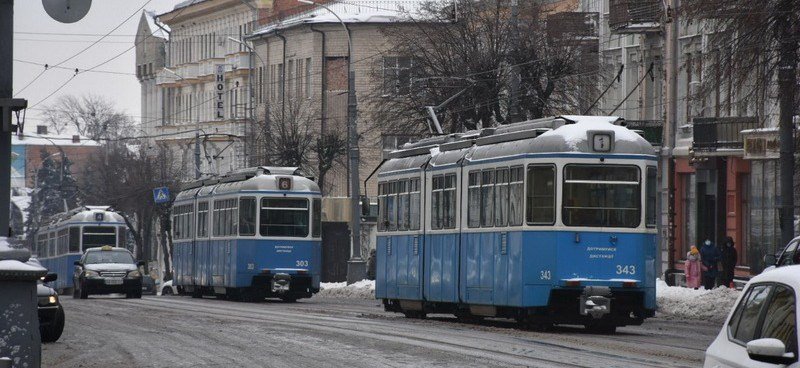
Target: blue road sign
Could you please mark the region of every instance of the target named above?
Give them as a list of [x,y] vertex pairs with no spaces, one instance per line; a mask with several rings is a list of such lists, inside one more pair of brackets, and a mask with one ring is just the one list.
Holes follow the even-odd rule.
[[161,187],[153,189],[153,198],[155,203],[157,204],[166,203],[170,201],[170,196],[169,189],[166,187]]

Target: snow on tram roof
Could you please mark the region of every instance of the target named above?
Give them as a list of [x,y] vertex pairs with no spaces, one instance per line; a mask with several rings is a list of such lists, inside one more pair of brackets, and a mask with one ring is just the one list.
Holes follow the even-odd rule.
[[614,144],[612,154],[636,154],[655,155],[654,147],[639,134],[623,126],[613,123],[624,121],[617,117],[611,116],[573,116],[569,115],[561,117],[574,123],[564,125],[556,129],[546,132],[535,139],[531,146],[532,152],[592,152],[589,141],[589,133],[595,131],[612,131],[614,135]]
[[278,177],[292,177],[292,192],[320,193],[320,189],[316,182],[311,177],[307,177],[303,171],[296,167],[255,167],[237,170],[226,174],[219,178],[202,180],[187,184],[177,196],[175,201],[179,201],[200,196],[206,196],[216,194],[234,193],[244,191],[286,191],[278,187]]

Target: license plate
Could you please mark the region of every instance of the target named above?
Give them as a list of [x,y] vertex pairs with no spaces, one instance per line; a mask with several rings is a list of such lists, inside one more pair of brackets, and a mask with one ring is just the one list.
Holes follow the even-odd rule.
[[123,279],[116,278],[114,279],[105,279],[105,284],[108,285],[119,285],[123,284]]

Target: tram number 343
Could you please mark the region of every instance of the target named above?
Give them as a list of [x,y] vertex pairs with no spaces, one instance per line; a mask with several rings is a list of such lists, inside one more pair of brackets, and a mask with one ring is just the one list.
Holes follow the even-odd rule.
[[635,275],[636,273],[636,269],[635,265],[616,265],[616,274],[620,275],[624,274],[625,275]]

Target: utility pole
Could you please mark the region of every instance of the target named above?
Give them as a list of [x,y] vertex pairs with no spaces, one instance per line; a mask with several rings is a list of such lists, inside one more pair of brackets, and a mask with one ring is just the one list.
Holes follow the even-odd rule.
[[201,175],[201,171],[200,166],[201,162],[200,143],[200,138],[199,123],[195,131],[194,157],[195,165],[195,179],[199,179]]
[[519,34],[518,19],[519,11],[518,0],[511,0],[511,41],[513,46],[514,46],[508,58],[508,61],[511,66],[509,101],[510,99],[509,112],[506,121],[508,123],[516,122],[521,120],[519,116],[519,91],[520,79],[519,66],[515,65],[516,61],[513,55],[519,48]]
[[663,140],[661,154],[662,205],[661,206],[661,231],[660,235],[661,243],[661,253],[667,251],[667,263],[665,271],[670,272],[675,263],[674,256],[674,167],[673,156],[675,129],[677,122],[677,78],[679,61],[678,52],[678,6],[679,0],[668,0],[665,15],[666,22],[665,53],[667,103],[666,116],[663,127]]
[[351,222],[352,251],[351,258],[348,263],[348,283],[354,283],[366,278],[366,264],[361,253],[361,231],[360,190],[359,186],[360,180],[359,172],[360,154],[358,143],[357,118],[357,100],[355,86],[355,75],[352,44],[350,32],[348,27],[347,34],[350,41],[348,55],[349,72],[348,89],[348,128],[349,156],[350,182]]
[[23,99],[13,99],[13,10],[14,4],[13,0],[0,0],[0,236],[10,236],[10,223],[11,157],[11,136],[14,129],[12,123],[12,112],[27,107],[27,101]]
[[794,188],[793,184],[794,170],[794,136],[793,117],[794,103],[797,83],[796,68],[798,60],[796,50],[797,42],[790,15],[797,11],[794,0],[781,0],[777,7],[776,24],[776,31],[779,36],[779,58],[778,62],[779,100],[780,174],[780,190],[781,198],[780,211],[781,247],[790,242],[794,236]]

